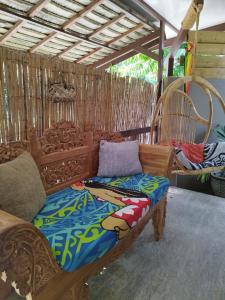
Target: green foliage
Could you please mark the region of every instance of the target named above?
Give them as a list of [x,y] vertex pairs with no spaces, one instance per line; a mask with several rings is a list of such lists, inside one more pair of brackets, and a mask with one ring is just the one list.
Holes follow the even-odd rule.
[[199,180],[202,184],[207,182],[210,178],[210,173],[204,173],[206,174],[201,174],[197,175],[197,180]]
[[[134,77],[154,84],[157,83],[157,79],[158,65],[157,61],[154,60],[147,56],[143,54],[138,54],[134,56],[133,56],[122,62],[116,65],[109,67],[107,71],[113,74],[118,74],[118,76],[124,77],[128,76],[130,77]],[[174,70],[174,76],[175,76],[179,77],[184,76],[184,67],[180,65],[179,57],[184,53],[184,49],[180,49],[177,54],[177,55],[175,59]],[[165,60],[168,57],[169,53],[169,49],[165,47],[164,52],[164,56]],[[163,76],[166,77],[165,67]]]
[[117,74],[122,77],[126,76],[138,78],[152,83],[156,83],[157,79],[157,62],[154,60],[143,54],[138,54],[116,65],[111,66],[108,70],[110,73]]

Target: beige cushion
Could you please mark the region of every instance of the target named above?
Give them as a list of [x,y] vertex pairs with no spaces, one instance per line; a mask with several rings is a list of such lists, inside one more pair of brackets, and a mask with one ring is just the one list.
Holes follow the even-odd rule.
[[24,152],[14,160],[0,165],[0,205],[1,209],[27,221],[32,221],[33,218],[38,212],[45,202],[46,194],[41,180],[39,171],[37,166],[31,155],[27,152]]

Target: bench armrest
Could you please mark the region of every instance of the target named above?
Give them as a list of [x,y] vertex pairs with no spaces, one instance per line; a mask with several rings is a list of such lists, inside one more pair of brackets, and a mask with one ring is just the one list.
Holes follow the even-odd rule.
[[149,174],[159,176],[164,176],[170,178],[171,174],[174,157],[175,152],[173,147],[145,144],[141,144],[139,147],[139,154],[140,160],[143,170],[143,172]]
[[34,296],[47,282],[50,279],[60,270],[53,256],[46,239],[39,230],[35,228],[32,224],[22,220],[1,210],[0,211],[0,278],[13,286],[18,294],[25,297],[29,295]]

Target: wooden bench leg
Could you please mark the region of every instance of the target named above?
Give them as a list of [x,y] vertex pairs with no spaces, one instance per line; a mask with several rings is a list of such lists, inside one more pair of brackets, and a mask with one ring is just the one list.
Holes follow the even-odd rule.
[[166,210],[167,201],[166,198],[163,200],[161,200],[158,206],[153,214],[152,220],[154,229],[155,240],[158,241],[162,238],[163,234],[164,226],[165,226]]

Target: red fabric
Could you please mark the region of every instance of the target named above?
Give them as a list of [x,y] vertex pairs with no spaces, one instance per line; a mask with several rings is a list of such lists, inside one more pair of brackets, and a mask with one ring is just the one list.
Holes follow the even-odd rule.
[[202,163],[204,160],[204,144],[183,144],[179,146],[181,147],[180,148],[188,159],[192,162],[195,163]]

